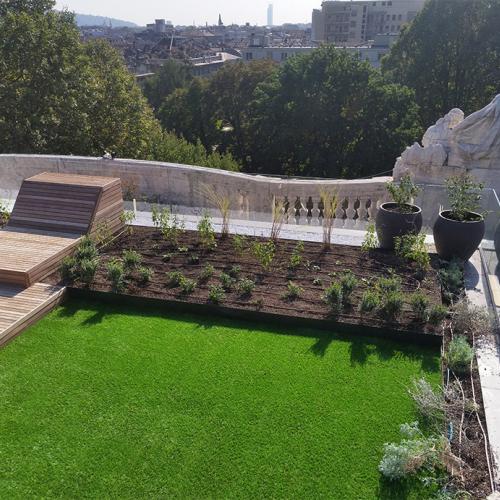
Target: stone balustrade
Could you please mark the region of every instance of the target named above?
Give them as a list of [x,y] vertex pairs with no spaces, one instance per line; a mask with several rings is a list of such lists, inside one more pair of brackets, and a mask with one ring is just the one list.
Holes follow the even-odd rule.
[[287,220],[303,223],[317,223],[321,221],[320,194],[324,191],[336,193],[339,201],[336,212],[336,224],[345,227],[354,227],[375,217],[378,206],[388,198],[385,186],[390,177],[382,177],[364,180],[348,180],[285,178],[243,174],[194,166],[166,163],[119,159],[111,160],[87,157],[30,155],[0,155],[0,189],[18,191],[23,179],[45,171],[118,177],[122,180],[125,198],[164,204],[180,210],[212,208],[204,193],[204,188],[208,186],[225,196],[230,196],[232,215],[242,219],[270,220],[273,200],[281,199],[287,206]]

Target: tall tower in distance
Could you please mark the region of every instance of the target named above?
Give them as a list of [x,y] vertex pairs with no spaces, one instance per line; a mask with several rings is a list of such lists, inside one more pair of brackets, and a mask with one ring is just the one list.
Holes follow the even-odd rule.
[[271,2],[268,6],[267,11],[267,26],[272,27],[273,25],[273,5]]
[[221,14],[219,14],[218,25],[219,26],[223,26],[223,22],[222,19]]

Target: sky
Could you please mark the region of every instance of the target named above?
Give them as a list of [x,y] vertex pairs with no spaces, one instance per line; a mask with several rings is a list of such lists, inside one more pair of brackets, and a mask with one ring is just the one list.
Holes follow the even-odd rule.
[[[162,18],[169,20],[178,25],[191,25],[194,20],[197,25],[212,24],[217,24],[219,12],[225,25],[233,23],[242,24],[246,22],[253,24],[265,25],[269,0],[120,0],[57,0],[57,9],[65,7],[72,11],[83,14],[90,14],[116,18],[137,23],[142,26],[151,22],[156,18]],[[320,8],[321,0],[273,0],[274,10],[274,24],[305,22],[311,22],[312,8]]]

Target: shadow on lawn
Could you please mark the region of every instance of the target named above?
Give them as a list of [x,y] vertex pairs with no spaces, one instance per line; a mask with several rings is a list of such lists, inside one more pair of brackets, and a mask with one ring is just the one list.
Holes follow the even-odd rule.
[[287,327],[269,323],[257,323],[235,318],[210,317],[205,315],[195,315],[183,312],[178,312],[153,305],[149,306],[140,306],[128,304],[125,309],[123,304],[79,299],[74,299],[64,304],[58,311],[57,315],[62,318],[73,317],[80,311],[93,311],[94,314],[83,319],[80,325],[89,326],[101,323],[107,314],[130,314],[146,318],[151,317],[166,317],[179,321],[194,322],[198,328],[208,332],[211,328],[224,327],[246,331],[251,331],[277,335],[296,336],[316,339],[316,341],[307,351],[318,357],[324,357],[333,341],[349,342],[350,356],[351,365],[365,365],[370,355],[376,355],[381,361],[387,361],[396,356],[402,356],[420,362],[423,370],[431,372],[439,371],[438,350],[422,346],[407,345],[391,339],[362,336],[357,337],[353,334],[341,333],[333,333],[309,328]]

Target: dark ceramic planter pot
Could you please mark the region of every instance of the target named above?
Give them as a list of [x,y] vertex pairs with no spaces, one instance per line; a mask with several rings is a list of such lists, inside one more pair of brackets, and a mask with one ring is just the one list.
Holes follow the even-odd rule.
[[467,262],[479,246],[485,234],[485,225],[484,218],[479,214],[471,212],[471,220],[459,221],[450,218],[451,210],[446,210],[441,212],[434,226],[433,231],[436,248],[439,257],[445,260],[450,260],[455,257]]
[[400,236],[411,233],[418,234],[422,227],[422,212],[419,206],[409,204],[405,205],[408,213],[404,213],[397,211],[399,205],[393,202],[389,202],[381,205],[378,211],[376,219],[376,230],[381,248],[390,249],[394,249],[394,238]]

